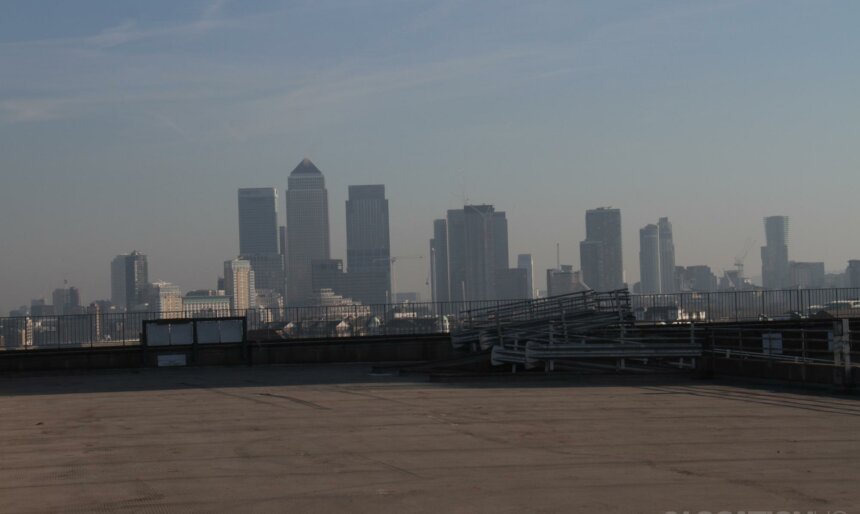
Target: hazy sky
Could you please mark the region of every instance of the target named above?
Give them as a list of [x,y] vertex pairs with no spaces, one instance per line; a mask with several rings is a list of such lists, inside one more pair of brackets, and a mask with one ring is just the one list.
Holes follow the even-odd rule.
[[[860,258],[857,216],[860,177],[860,1],[503,1],[308,0],[304,1],[66,1],[4,0],[0,5],[0,312],[47,295],[65,279],[80,288],[85,301],[109,296],[109,262],[114,255],[137,249],[149,255],[151,279],[169,280],[187,289],[213,287],[225,261],[238,251],[236,188],[277,185],[282,197],[289,171],[308,155],[327,176],[334,257],[345,256],[344,203],[349,184],[384,183],[390,200],[393,254],[427,254],[433,219],[464,203],[491,203],[508,213],[512,257],[524,251],[535,254],[536,284],[543,288],[545,268],[555,265],[555,242],[561,243],[562,262],[579,266],[578,243],[584,236],[584,210],[604,204],[622,208],[625,268],[630,283],[638,279],[638,228],[667,215],[674,224],[678,265],[709,264],[719,274],[751,238],[759,241],[745,260],[751,275],[759,275],[763,215],[791,215],[790,258],[825,261],[828,269],[844,269],[848,258]],[[398,262],[398,290],[423,290],[429,261]]]

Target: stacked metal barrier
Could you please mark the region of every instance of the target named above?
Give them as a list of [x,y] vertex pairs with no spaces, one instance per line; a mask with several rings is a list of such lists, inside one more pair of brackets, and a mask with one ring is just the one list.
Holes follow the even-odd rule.
[[496,307],[462,312],[460,325],[451,331],[454,347],[475,352],[490,350],[493,365],[509,364],[533,367],[542,364],[548,369],[552,369],[555,361],[597,359],[654,358],[671,358],[700,357],[702,350],[701,345],[688,341],[655,341],[632,337],[633,320],[629,292],[625,289],[601,293],[587,291],[543,299],[515,302]]

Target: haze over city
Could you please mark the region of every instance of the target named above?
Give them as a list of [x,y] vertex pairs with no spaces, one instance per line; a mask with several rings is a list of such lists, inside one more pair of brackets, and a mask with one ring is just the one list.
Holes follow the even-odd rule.
[[[672,221],[677,264],[707,264],[717,273],[730,267],[748,239],[758,241],[746,261],[750,276],[759,275],[764,215],[791,217],[791,258],[824,262],[828,270],[844,271],[848,259],[860,257],[860,242],[853,232],[853,194],[860,185],[857,152],[860,74],[854,60],[860,48],[856,27],[860,6],[849,2],[568,2],[87,2],[61,3],[9,1],[0,6],[0,163],[5,181],[0,193],[3,245],[0,255],[0,313],[49,294],[66,280],[80,289],[86,301],[110,296],[110,259],[135,248],[149,255],[150,277],[174,282],[186,290],[214,287],[224,261],[238,254],[237,188],[275,186],[283,196],[289,172],[307,156],[326,174],[333,258],[345,258],[344,204],[349,184],[384,184],[390,204],[392,255],[427,254],[433,219],[465,204],[492,204],[507,213],[511,254],[532,253],[536,279],[555,263],[558,242],[562,263],[580,267],[578,242],[585,238],[585,210],[606,205],[621,208],[625,272],[630,285],[639,279],[639,229],[665,215]],[[427,259],[398,263],[398,289],[426,293]]]

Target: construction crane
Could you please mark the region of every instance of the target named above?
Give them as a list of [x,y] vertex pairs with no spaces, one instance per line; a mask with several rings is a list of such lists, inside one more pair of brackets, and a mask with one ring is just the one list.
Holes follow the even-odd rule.
[[391,287],[391,291],[389,301],[389,303],[396,303],[396,272],[395,274],[396,263],[401,260],[419,259],[423,259],[425,255],[404,255],[402,256],[392,256],[388,258],[382,258],[374,259],[374,262],[384,261],[388,261],[390,265]]
[[738,277],[741,282],[744,278],[744,263],[747,256],[749,252],[756,242],[754,239],[748,238],[745,242],[741,253],[736,256],[734,260],[734,265],[737,271]]

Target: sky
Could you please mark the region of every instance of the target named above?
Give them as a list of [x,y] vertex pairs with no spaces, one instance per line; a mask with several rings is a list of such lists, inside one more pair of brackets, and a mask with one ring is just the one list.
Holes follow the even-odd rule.
[[[84,302],[109,297],[109,264],[114,255],[138,249],[149,256],[150,278],[171,281],[186,289],[213,288],[225,261],[238,253],[237,187],[277,186],[283,195],[289,172],[307,156],[325,173],[329,195],[333,258],[345,258],[344,202],[349,184],[385,183],[390,204],[393,255],[427,255],[433,219],[467,203],[491,203],[508,214],[511,254],[533,253],[536,285],[543,287],[545,269],[555,266],[557,242],[563,263],[579,267],[578,242],[585,237],[584,210],[609,205],[622,210],[624,265],[629,283],[638,280],[638,229],[664,215],[673,223],[678,265],[708,264],[720,275],[749,244],[748,275],[759,275],[764,215],[790,215],[790,259],[825,262],[828,270],[844,270],[849,258],[860,258],[857,194],[860,189],[860,30],[860,2],[819,0],[605,1],[545,0],[367,0],[241,1],[3,0],[0,9],[0,313],[45,296],[66,280],[80,289]],[[396,267],[398,290],[426,291],[429,259],[402,259]]]

